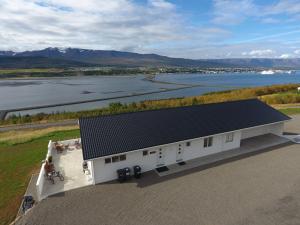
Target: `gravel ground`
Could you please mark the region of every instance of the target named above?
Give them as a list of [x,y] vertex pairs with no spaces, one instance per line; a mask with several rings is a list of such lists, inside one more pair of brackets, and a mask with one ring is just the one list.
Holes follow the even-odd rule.
[[[29,225],[50,225],[57,224],[70,225],[92,224],[109,225],[113,224],[132,225],[181,225],[185,224],[218,225],[248,225],[252,224],[263,225],[295,225],[300,223],[300,145],[291,144],[267,150],[255,155],[212,165],[206,169],[198,168],[164,177],[159,177],[153,172],[149,172],[139,181],[134,180],[130,182],[121,184],[112,182],[83,188],[71,191],[45,199],[23,217],[18,224]],[[296,116],[294,121],[287,124],[286,132],[300,132],[300,116]]]

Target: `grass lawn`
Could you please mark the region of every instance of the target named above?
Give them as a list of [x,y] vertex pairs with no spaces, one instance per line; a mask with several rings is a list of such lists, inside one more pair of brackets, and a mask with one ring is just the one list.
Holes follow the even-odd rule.
[[48,140],[61,140],[79,137],[79,130],[75,128],[75,130],[59,131],[52,132],[29,140],[25,140],[16,144],[6,141],[0,142],[0,224],[9,224],[15,217],[32,173],[38,171],[42,161],[44,158],[47,150]]
[[300,114],[300,108],[282,108],[284,109],[279,109],[279,112],[280,110],[283,114],[284,113],[288,115],[291,115]]

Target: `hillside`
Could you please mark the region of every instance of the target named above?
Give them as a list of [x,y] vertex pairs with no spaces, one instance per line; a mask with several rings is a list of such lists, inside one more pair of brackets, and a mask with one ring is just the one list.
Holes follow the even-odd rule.
[[25,68],[60,68],[79,67],[94,66],[93,64],[89,63],[82,62],[56,58],[51,58],[36,56],[30,56],[26,57],[22,56],[0,56],[0,68],[3,69]]
[[[41,65],[43,67],[52,67],[48,65],[59,63],[57,61],[53,62],[53,59],[66,60],[63,62],[67,65],[74,66],[76,62],[80,62],[79,66],[83,66],[81,64],[104,66],[135,67],[162,67],[166,66],[183,67],[220,67],[224,66],[216,62],[210,62],[179,58],[172,58],[155,54],[142,54],[127,52],[100,50],[92,50],[72,48],[68,48],[64,49],[60,48],[47,48],[42,50],[34,51],[17,52],[5,51],[0,52],[0,68],[4,67],[2,61],[9,61],[12,66],[15,59],[15,68],[19,68],[20,63],[18,62],[20,58],[25,59],[29,57],[29,62],[31,63],[32,67]],[[32,57],[36,59],[41,58],[38,63],[31,61]],[[50,62],[46,62],[48,58]]]
[[93,50],[73,48],[46,48],[46,49],[34,51],[17,52],[7,51],[0,51],[0,68],[30,68],[73,67],[98,66],[129,67],[187,67],[210,68],[229,68],[236,67],[259,68],[277,68],[300,69],[300,59],[283,59],[261,58],[247,58],[225,59],[206,59],[196,60],[180,58],[174,58],[153,54],[142,54],[129,52],[102,50]]

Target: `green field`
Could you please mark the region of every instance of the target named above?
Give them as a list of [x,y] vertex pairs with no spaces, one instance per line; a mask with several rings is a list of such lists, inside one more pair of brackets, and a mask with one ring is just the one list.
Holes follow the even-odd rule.
[[289,108],[279,109],[279,112],[280,110],[283,114],[284,113],[288,115],[291,115],[300,114],[300,107],[298,108]]
[[11,144],[11,142],[0,142],[0,224],[9,224],[14,219],[20,205],[22,197],[25,191],[32,173],[38,171],[41,164],[41,160],[43,160],[47,151],[47,147],[49,140],[58,140],[69,139],[79,137],[79,129],[74,130],[53,132],[40,137],[35,138],[16,144]]

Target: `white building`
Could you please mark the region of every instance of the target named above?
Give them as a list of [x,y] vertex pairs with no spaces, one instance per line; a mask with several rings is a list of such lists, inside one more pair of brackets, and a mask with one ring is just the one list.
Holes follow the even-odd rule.
[[117,179],[117,170],[126,167],[140,166],[143,172],[185,161],[241,147],[240,146],[241,140],[260,135],[271,133],[277,135],[281,135],[283,131],[284,122],[291,119],[290,118],[262,102],[256,99],[184,107],[164,109],[105,116],[85,118],[81,118],[79,122],[81,135],[83,158],[88,164],[92,179],[94,184]]

